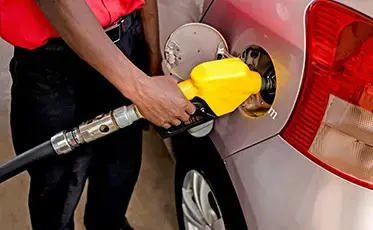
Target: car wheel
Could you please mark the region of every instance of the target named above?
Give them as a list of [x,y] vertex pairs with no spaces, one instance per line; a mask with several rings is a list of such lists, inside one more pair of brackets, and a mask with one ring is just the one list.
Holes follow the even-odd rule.
[[172,141],[176,156],[175,188],[176,202],[179,226],[180,230],[243,230],[247,229],[237,197],[223,162],[211,142],[209,138],[194,138],[186,134],[173,139]]

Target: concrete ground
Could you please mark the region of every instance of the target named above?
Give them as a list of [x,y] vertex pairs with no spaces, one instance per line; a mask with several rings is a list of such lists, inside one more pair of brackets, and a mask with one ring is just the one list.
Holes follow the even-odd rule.
[[[173,164],[162,141],[153,132],[145,132],[144,137],[143,164],[138,183],[131,201],[129,210],[127,215],[130,222],[136,230],[173,230],[177,229],[174,204],[173,181]],[[23,173],[1,185],[0,186],[0,229],[9,230],[31,230],[27,206],[28,184],[29,178],[27,173]],[[11,143],[9,136],[9,101],[10,79],[7,67],[11,54],[11,48],[0,40],[0,145],[0,162],[4,162],[14,156]],[[86,197],[84,194],[75,214],[76,230],[84,230],[82,222]]]

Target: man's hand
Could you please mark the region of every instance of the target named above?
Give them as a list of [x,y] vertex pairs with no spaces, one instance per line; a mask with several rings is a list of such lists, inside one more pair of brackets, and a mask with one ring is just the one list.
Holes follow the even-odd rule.
[[148,79],[141,91],[138,93],[137,97],[134,101],[142,115],[148,120],[156,125],[166,128],[166,129],[171,127],[171,125],[178,126],[183,122],[187,122],[189,118],[195,111],[195,106],[189,101],[185,97],[177,85],[177,82],[170,76],[156,76]]
[[173,125],[177,126],[182,122],[186,122],[189,120],[189,116],[195,112],[195,108],[193,104],[187,100],[177,85],[177,82],[170,76],[156,76],[159,75],[163,75],[162,64],[162,58],[160,50],[158,14],[157,0],[147,0],[144,8],[141,12],[142,19],[142,23],[144,31],[145,39],[148,45],[150,62],[149,63],[149,75],[158,77],[149,78],[145,87],[141,87],[140,92],[140,99],[136,100],[137,99],[132,100],[138,107],[143,116],[153,123],[164,128],[169,128]]

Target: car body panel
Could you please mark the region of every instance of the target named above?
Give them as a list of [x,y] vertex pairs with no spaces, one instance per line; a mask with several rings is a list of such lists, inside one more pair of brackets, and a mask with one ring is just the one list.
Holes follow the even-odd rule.
[[336,0],[336,2],[340,2],[340,3],[345,5],[368,16],[372,17],[373,15],[373,2],[370,0]]
[[[301,84],[304,66],[305,54],[305,13],[308,6],[312,1],[308,0],[269,0],[265,1],[249,0],[216,0],[204,18],[203,22],[216,28],[226,39],[232,54],[238,56],[248,45],[258,45],[264,48],[269,54],[274,62],[277,79],[277,88],[276,97],[271,109],[262,117],[254,119],[247,118],[238,111],[229,115],[216,120],[214,130],[211,137],[223,159],[243,149],[251,146],[277,134],[282,130],[291,114],[296,101]],[[359,1],[342,0],[341,3],[360,10],[366,14],[373,15],[373,5],[372,1],[357,0]]]
[[[253,230],[283,229],[290,230],[348,230],[355,229],[364,230],[373,229],[370,218],[373,214],[373,194],[371,190],[359,186],[343,179],[318,165],[296,150],[278,135],[285,125],[291,114],[299,93],[303,75],[305,56],[305,12],[311,0],[215,0],[205,17],[203,22],[216,28],[225,38],[232,54],[237,56],[247,47],[251,45],[259,45],[267,51],[273,60],[277,74],[278,86],[273,108],[277,114],[274,120],[272,112],[260,118],[254,119],[245,117],[238,111],[215,120],[215,127],[210,136],[217,150],[226,163],[226,167],[236,191],[248,225],[248,229]],[[340,0],[339,2],[359,11],[369,16],[373,17],[373,0]]]
[[[212,26],[222,33],[227,41],[231,53],[237,56],[246,48],[250,45],[258,45],[262,47],[270,54],[275,66],[278,85],[275,99],[271,111],[262,117],[254,119],[248,118],[237,111],[227,116],[222,117],[216,120],[215,127],[211,137],[219,152],[224,158],[234,153],[264,140],[280,132],[280,131],[286,123],[293,108],[301,82],[301,78],[303,70],[304,54],[303,50],[298,47],[291,42],[282,38],[279,34],[284,35],[285,29],[275,31],[271,30],[279,27],[268,28],[263,25],[261,20],[264,16],[262,15],[268,15],[271,8],[275,7],[275,1],[266,1],[266,7],[261,1],[239,0],[241,1],[227,0],[216,0],[207,14],[203,22]],[[294,14],[294,21],[298,21],[298,25],[294,27],[292,34],[303,34],[302,23],[303,13],[299,14],[298,11],[303,11],[306,5],[303,1],[303,4],[296,3],[297,7],[293,6]],[[261,18],[252,18],[245,9],[250,9],[262,10]],[[255,10],[250,10],[250,12],[255,12]]]
[[280,137],[276,136],[255,146],[249,148],[226,159],[226,165],[238,195],[249,229],[254,230],[282,229],[291,230],[350,230],[355,229],[364,230],[373,229],[371,218],[373,214],[373,195],[371,191],[351,183],[339,177],[320,167],[293,148]]
[[[203,22],[216,28],[226,38],[232,54],[239,55],[248,45],[260,45],[270,54],[275,66],[278,84],[276,97],[271,110],[265,116],[255,119],[248,118],[237,111],[216,120],[215,127],[211,137],[223,158],[256,144],[279,133],[282,129],[290,116],[298,95],[303,73],[305,36],[304,35],[305,12],[308,5],[313,1],[307,0],[268,0],[264,1],[254,0],[215,0],[204,18]],[[159,0],[160,22],[160,40],[163,54],[164,45],[169,35],[177,28],[186,23],[200,21],[212,0],[189,0],[185,1],[165,0]],[[372,1],[366,0],[340,0],[340,2],[369,15],[373,15]]]

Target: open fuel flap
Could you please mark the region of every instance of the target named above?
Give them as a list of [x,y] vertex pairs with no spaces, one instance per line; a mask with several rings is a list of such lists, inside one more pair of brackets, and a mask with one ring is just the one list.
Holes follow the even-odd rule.
[[219,47],[222,47],[227,50],[228,48],[227,44],[223,36],[214,28],[208,25],[200,23],[189,23],[178,28],[170,35],[165,44],[164,54],[165,58],[165,65],[170,73],[181,80],[186,80],[194,67],[204,62],[215,60]]
[[[178,28],[170,35],[165,44],[164,55],[164,64],[171,75],[180,81],[188,79],[190,74],[194,67],[204,62],[216,60],[217,58],[219,47],[224,50],[228,50],[227,44],[224,38],[217,30],[210,26],[202,23],[188,23]],[[193,136],[200,137],[208,135],[213,128],[214,121],[212,120],[195,127],[187,131]]]
[[[164,55],[164,64],[166,71],[180,81],[188,79],[193,68],[202,63],[215,60],[229,57],[233,57],[229,52],[227,43],[221,33],[214,28],[206,24],[200,23],[189,23],[178,28],[170,35],[165,44]],[[241,53],[239,57],[253,70],[261,74],[267,75],[273,79],[272,83],[276,84],[275,76],[272,62],[267,60],[268,54],[259,47],[251,46]],[[264,110],[268,109],[273,101],[272,95],[264,95],[262,91],[260,94],[251,96],[241,106],[239,110],[249,117],[258,117],[264,114]],[[187,131],[193,136],[202,137],[207,135],[213,130],[214,121],[212,120],[195,127]],[[268,66],[263,68],[263,63]]]

